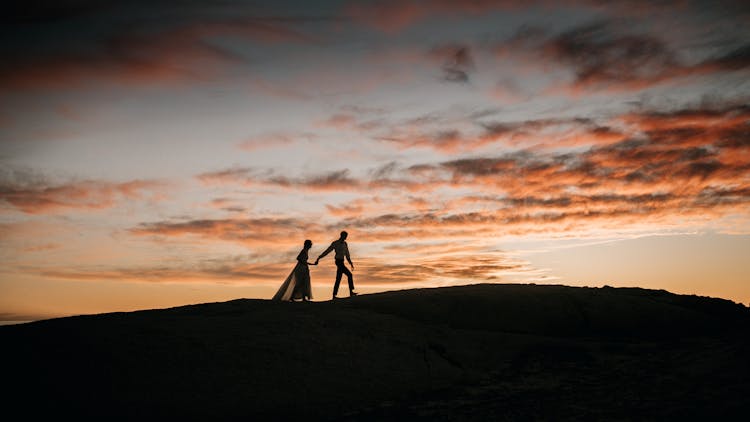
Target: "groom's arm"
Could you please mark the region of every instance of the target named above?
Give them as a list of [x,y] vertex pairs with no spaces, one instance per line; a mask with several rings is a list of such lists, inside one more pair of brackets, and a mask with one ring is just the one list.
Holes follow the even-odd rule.
[[348,248],[349,247],[345,245],[345,257],[349,263],[353,271],[354,267],[354,266],[351,260],[350,255]]
[[334,244],[332,243],[324,252],[320,254],[316,261],[316,262],[318,261],[329,253],[334,249]]

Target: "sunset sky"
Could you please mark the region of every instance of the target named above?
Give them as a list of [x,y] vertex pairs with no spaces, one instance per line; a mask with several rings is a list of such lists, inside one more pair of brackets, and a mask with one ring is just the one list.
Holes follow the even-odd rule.
[[[636,286],[750,302],[750,7],[747,1],[408,1],[162,1],[64,0],[11,2],[0,19],[0,321],[30,320],[65,315],[141,309],[240,298],[270,298],[292,268],[305,238],[315,242],[310,255],[316,257],[343,230],[347,230],[359,292],[491,282],[547,283],[581,286]],[[335,268],[330,257],[311,270],[315,300],[330,300]]]

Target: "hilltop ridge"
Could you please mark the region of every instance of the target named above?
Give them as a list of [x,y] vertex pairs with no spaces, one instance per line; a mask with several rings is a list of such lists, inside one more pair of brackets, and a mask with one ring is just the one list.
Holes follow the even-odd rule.
[[248,299],[154,310],[62,318],[0,328],[3,361],[8,367],[7,383],[16,387],[6,398],[8,407],[21,407],[28,416],[65,415],[93,418],[104,413],[115,418],[226,419],[253,417],[305,416],[317,419],[378,419],[396,417],[429,420],[548,418],[732,417],[750,410],[745,398],[750,391],[749,347],[750,309],[726,300],[635,288],[586,288],[546,285],[480,285],[395,291],[330,302],[285,303]]

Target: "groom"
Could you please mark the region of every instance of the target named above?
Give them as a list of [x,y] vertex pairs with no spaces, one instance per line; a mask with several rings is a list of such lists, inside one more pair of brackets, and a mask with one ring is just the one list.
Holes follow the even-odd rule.
[[351,260],[346,240],[348,233],[345,231],[341,231],[339,239],[331,243],[331,245],[316,259],[315,264],[317,265],[320,259],[322,258],[332,251],[335,251],[335,262],[337,269],[336,277],[333,292],[333,299],[337,299],[337,294],[342,276],[342,274],[347,274],[350,296],[355,296],[358,294],[354,290],[353,277],[351,272],[347,268],[344,263],[344,257],[348,261],[353,271],[354,270],[354,266]]

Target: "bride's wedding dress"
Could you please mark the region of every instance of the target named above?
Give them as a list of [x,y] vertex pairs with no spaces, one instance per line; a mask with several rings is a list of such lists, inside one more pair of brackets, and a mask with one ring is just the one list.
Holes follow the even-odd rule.
[[271,300],[286,301],[297,299],[307,300],[312,298],[310,275],[308,264],[308,249],[303,249],[297,257],[297,264],[283,283]]

